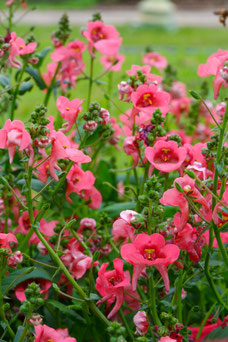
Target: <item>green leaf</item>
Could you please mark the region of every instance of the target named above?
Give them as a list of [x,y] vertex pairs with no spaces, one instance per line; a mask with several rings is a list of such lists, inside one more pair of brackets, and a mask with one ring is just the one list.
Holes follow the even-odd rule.
[[[31,188],[34,190],[38,192],[42,190],[42,188],[46,185],[40,181],[36,179],[32,179],[31,184]],[[24,179],[21,179],[16,183],[20,185],[25,185],[26,183]]]
[[41,76],[38,71],[38,70],[30,66],[26,67],[25,71],[30,75],[31,75],[34,80],[39,88],[42,90],[46,88],[47,87]]
[[23,326],[19,326],[17,330],[17,332],[15,337],[13,341],[14,342],[18,342],[20,337],[21,337],[22,334],[24,330],[24,327]]
[[0,75],[0,83],[4,89],[5,88],[10,87],[10,79],[4,75]]
[[93,133],[93,134],[88,137],[84,144],[84,147],[88,146],[92,144],[98,140],[99,138],[100,140],[101,134],[101,130],[102,132],[103,128],[100,124],[100,126],[98,126],[96,130]]
[[[29,279],[33,279],[40,278],[45,279],[50,281],[52,280],[51,277],[47,271],[46,271],[42,268],[36,268],[35,270],[28,274],[25,274],[15,281],[15,282],[12,286],[14,287],[13,288],[22,282]],[[1,292],[2,292],[3,294],[13,281],[25,271],[31,268],[29,267],[25,267],[14,271],[4,278],[2,282]]]
[[107,182],[109,183],[116,188],[117,187],[116,176],[115,174],[109,171],[112,167],[112,165],[106,161],[105,160],[101,160],[98,165],[96,169],[97,178],[96,181],[95,186],[101,193],[104,202],[117,200],[118,195],[116,191],[107,185],[102,183]]
[[228,232],[228,222],[227,222],[221,227],[220,232]]
[[136,202],[132,201],[133,202],[114,203],[108,206],[101,209],[99,210],[101,211],[105,211],[110,217],[114,218],[118,216],[119,216],[120,212],[124,210],[135,210],[136,206]]
[[31,91],[31,90],[33,87],[33,83],[29,81],[25,82],[23,82],[19,88],[19,95],[22,95],[29,91]]
[[50,46],[45,47],[43,50],[42,50],[36,54],[36,58],[37,57],[39,58],[39,62],[34,66],[37,68],[39,68],[42,64],[44,59],[49,52],[51,49],[52,51],[52,47]]
[[70,309],[64,304],[58,301],[51,299],[50,299],[46,301],[46,303],[51,305],[58,309],[59,310],[64,314],[70,315],[71,316],[80,321],[84,323],[86,323],[84,319],[77,313]]
[[204,340],[204,341],[211,340],[209,341],[220,339],[224,339],[228,337],[228,327],[222,328],[223,327],[218,327],[218,328],[214,330],[208,335],[207,336]]

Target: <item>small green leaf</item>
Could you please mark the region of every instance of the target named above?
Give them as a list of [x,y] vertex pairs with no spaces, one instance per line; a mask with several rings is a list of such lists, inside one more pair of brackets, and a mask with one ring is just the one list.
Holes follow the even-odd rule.
[[10,79],[4,75],[0,75],[0,83],[4,89],[5,88],[10,87]]
[[108,206],[101,209],[101,211],[105,211],[110,217],[114,218],[118,216],[119,216],[120,212],[124,210],[135,210],[136,206],[136,202],[132,201],[133,202],[116,203],[114,203]]
[[18,342],[20,337],[21,337],[22,334],[24,330],[24,327],[23,326],[19,326],[17,330],[17,332],[15,337],[13,341],[14,342]]
[[100,139],[101,135],[101,132],[103,128],[100,126],[99,125],[95,131],[94,131],[92,135],[89,136],[85,142],[84,147],[85,145],[85,147],[90,145],[94,143],[99,139]]
[[31,75],[34,80],[39,88],[42,90],[46,88],[47,87],[44,81],[38,71],[38,70],[30,66],[26,67],[25,71],[30,75]]
[[38,57],[39,61],[35,66],[37,68],[39,68],[42,64],[44,59],[49,52],[50,50],[51,52],[52,48],[51,46],[48,46],[46,47],[42,50],[36,54],[36,57]]
[[22,95],[29,91],[31,91],[31,90],[33,87],[33,83],[29,81],[25,82],[23,82],[19,88],[19,95]]
[[50,299],[46,301],[46,303],[51,305],[55,308],[59,310],[64,314],[65,314],[69,315],[73,317],[77,320],[82,322],[85,323],[85,320],[78,314],[74,311],[70,309],[64,304],[58,301],[51,299]]
[[[13,284],[13,288],[15,287],[22,282],[29,279],[33,279],[40,278],[45,279],[51,281],[51,276],[44,269],[40,268],[36,268],[36,269],[28,274],[25,274],[16,280]],[[25,267],[14,271],[5,277],[4,278],[2,282],[1,292],[4,293],[5,291],[15,279],[23,273],[31,269],[31,267]]]

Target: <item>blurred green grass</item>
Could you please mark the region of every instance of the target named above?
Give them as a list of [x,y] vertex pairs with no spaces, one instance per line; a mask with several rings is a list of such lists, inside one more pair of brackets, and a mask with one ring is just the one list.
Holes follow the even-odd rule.
[[[116,28],[118,29],[123,40],[123,45],[121,52],[125,55],[126,59],[121,72],[114,73],[113,82],[113,98],[118,102],[117,84],[122,80],[127,78],[124,71],[130,69],[132,64],[142,64],[142,57],[145,51],[145,47],[149,45],[156,51],[165,56],[168,60],[178,71],[178,79],[186,83],[188,90],[195,89],[199,89],[202,79],[197,76],[197,68],[200,63],[204,63],[209,55],[220,48],[227,49],[227,30],[222,28],[181,28],[176,31],[167,31],[159,29],[154,29],[147,27],[121,26]],[[24,95],[20,100],[19,106],[16,112],[16,117],[21,119],[28,118],[34,107],[42,103],[45,94],[34,86],[31,92]],[[39,42],[38,51],[51,44],[50,39],[51,33],[57,28],[53,26],[46,27],[42,26],[37,26],[33,32]],[[86,99],[88,90],[88,80],[79,82],[76,88],[71,91],[71,98],[77,97],[82,99]],[[103,95],[106,91],[106,85],[98,86],[94,84],[92,100],[97,100],[103,106],[107,105]],[[57,112],[55,104],[55,100],[52,96],[48,109],[48,115],[56,115]],[[71,39],[83,39],[80,33],[80,27],[72,27]],[[18,26],[16,32],[23,37],[30,27],[22,26]],[[95,77],[102,72],[102,68],[99,64],[99,57],[95,62]],[[86,63],[86,73],[89,74],[89,56],[86,52],[83,59]],[[44,72],[47,64],[51,61],[50,53],[41,71]],[[128,104],[118,103],[123,110],[128,108]],[[116,116],[118,113],[114,107],[112,115]],[[107,81],[106,75],[103,80]]]
[[[90,8],[95,5],[100,1],[96,0],[54,0],[50,1],[44,0],[26,0],[27,3],[29,7],[33,7],[34,6],[39,10],[52,10],[50,9],[57,10],[67,10],[74,9],[72,10],[85,9]],[[0,9],[5,9],[5,1],[1,0],[0,3]]]

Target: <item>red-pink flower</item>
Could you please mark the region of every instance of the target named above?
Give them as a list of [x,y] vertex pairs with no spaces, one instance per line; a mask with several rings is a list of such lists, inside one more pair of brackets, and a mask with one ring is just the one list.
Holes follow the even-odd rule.
[[70,42],[67,46],[63,46],[57,47],[53,53],[51,55],[52,60],[55,62],[62,62],[69,59],[81,60],[82,56],[82,53],[85,49],[86,48],[84,42],[83,42],[79,40],[77,40]]
[[178,147],[178,144],[174,141],[164,141],[160,140],[155,143],[154,147],[147,147],[145,150],[145,155],[148,160],[152,165],[155,168],[163,172],[170,172],[179,169],[182,164],[184,161],[186,156],[186,152],[185,148],[181,147]]
[[165,239],[161,234],[155,233],[150,236],[146,234],[138,234],[135,238],[133,243],[123,245],[121,248],[121,255],[123,259],[130,263],[134,266],[133,274],[132,283],[133,290],[135,290],[137,285],[137,281],[141,273],[146,266],[153,266],[157,268],[161,275],[164,281],[165,285],[165,290],[169,293],[169,280],[167,271],[166,266],[172,263],[178,259],[180,250],[176,245],[171,244],[165,245]]
[[65,121],[66,119],[66,123],[64,123],[63,127],[65,128],[61,129],[63,132],[67,132],[71,129],[77,118],[82,109],[81,105],[83,101],[84,100],[75,99],[71,101],[69,101],[69,99],[63,96],[59,96],[57,100],[57,109],[59,110],[60,114]]
[[5,234],[7,233],[0,233],[0,248],[4,248],[8,249],[10,253],[12,253],[11,246],[10,248],[11,243],[16,243],[18,242],[16,236],[11,233]]
[[165,68],[166,68],[168,64],[166,58],[159,54],[160,53],[153,52],[149,52],[142,58],[143,63],[154,67],[161,71]]
[[54,170],[56,168],[56,164],[58,159],[69,159],[75,162],[76,163],[86,163],[91,161],[91,158],[83,153],[83,152],[77,149],[72,147],[72,144],[68,138],[62,132],[58,132],[52,131],[50,136],[52,140],[52,145],[51,156],[49,162],[49,167],[50,175],[58,182],[58,178]]
[[52,282],[42,278],[37,278],[35,279],[30,279],[23,282],[17,285],[15,289],[15,295],[18,300],[22,302],[25,300],[26,300],[25,291],[29,284],[33,282],[34,282],[39,285],[41,294],[44,294],[44,298],[47,299],[48,297],[48,291],[51,286],[52,286]]
[[135,230],[131,223],[134,222],[138,213],[134,211],[130,210],[125,210],[127,211],[122,211],[120,214],[120,218],[117,219],[113,224],[112,232],[113,238],[116,241],[122,241],[123,243],[127,243],[129,239],[133,242],[134,238],[134,234]]
[[[185,226],[187,223],[189,213],[189,209],[187,200],[184,195],[175,188],[165,191],[160,201],[163,205],[176,206],[180,208],[181,214],[180,222],[178,226],[178,231],[182,230]],[[208,212],[210,208],[206,200],[201,194],[195,185],[195,180],[186,175],[184,177],[180,177],[175,179],[174,184],[174,186],[176,182],[181,186],[185,194],[189,196],[192,200],[197,202],[201,204]]]
[[[75,248],[70,249],[72,250],[65,250],[65,254],[61,257],[61,259],[66,266],[68,266],[70,273],[77,279],[79,279],[83,277],[83,276],[86,272],[91,266],[92,262],[92,258],[75,249]],[[95,267],[97,264],[99,263],[95,263]]]
[[18,264],[20,264],[23,260],[23,256],[21,252],[22,251],[17,251],[11,255],[8,259],[7,263],[9,267],[14,268],[16,268]]
[[134,117],[138,112],[142,111],[151,115],[158,107],[160,109],[163,115],[164,115],[168,112],[169,108],[170,96],[167,92],[159,90],[158,86],[154,84],[150,84],[152,85],[140,85],[137,89],[136,91],[131,94],[131,99],[134,106],[134,111],[132,115]]
[[151,73],[150,74],[151,68],[149,65],[142,66],[136,65],[132,65],[130,70],[128,70],[125,72],[129,75],[133,75],[137,77],[138,76],[137,71],[139,71],[139,70],[146,76],[146,80],[145,84],[149,84],[153,82],[159,84],[162,82],[162,77]]
[[[225,224],[228,220],[228,213],[222,208],[223,206],[219,203],[217,203],[215,207],[212,216],[212,220],[213,218],[214,223],[220,227]],[[222,200],[224,204],[228,207],[228,189],[226,189],[223,195]]]
[[85,217],[86,218],[83,218],[80,222],[80,226],[78,230],[78,233],[82,233],[87,230],[91,231],[89,232],[91,233],[95,231],[96,223],[96,221],[94,219]]
[[85,38],[89,41],[89,51],[93,56],[93,49],[95,49],[99,51],[104,54],[109,51],[110,47],[112,47],[114,43],[115,45],[115,40],[119,40],[119,32],[111,25],[105,25],[102,21],[96,20],[98,21],[92,21],[88,22],[87,27],[87,31],[83,31],[82,33]]
[[143,334],[144,336],[147,332],[149,327],[148,319],[147,321],[147,316],[145,311],[138,311],[136,315],[133,317],[133,321],[136,326],[136,333],[137,333],[142,336]]
[[25,129],[23,122],[22,122],[18,120],[11,121],[9,118],[5,123],[3,129],[0,129],[0,148],[8,148],[9,158],[11,164],[13,161],[16,148],[18,146],[20,151],[25,149],[29,146],[31,138],[30,135]]
[[139,151],[138,143],[135,137],[133,136],[129,136],[124,139],[123,148],[124,152],[128,155],[131,155],[133,159],[133,168],[137,166],[138,164],[139,159],[139,155],[140,149]]
[[211,75],[215,75],[215,77],[213,81],[214,87],[214,98],[217,99],[221,86],[224,85],[225,89],[228,85],[227,80],[228,80],[227,73],[226,71],[227,67],[224,68],[224,64],[228,59],[228,51],[224,51],[219,49],[216,53],[212,54],[207,60],[206,64],[203,64],[199,65],[198,71],[198,75],[201,77],[207,77]]
[[109,319],[116,314],[122,305],[124,297],[124,287],[130,283],[130,275],[128,271],[123,272],[123,261],[117,258],[113,260],[114,270],[106,271],[108,263],[103,263],[98,273],[98,277],[96,281],[95,289],[100,293],[103,298],[97,303],[98,305],[108,300],[108,307],[116,300],[116,302],[113,308],[107,317]]
[[115,72],[120,71],[123,63],[124,63],[125,59],[125,56],[121,54],[117,53],[110,55],[107,54],[101,57],[100,59],[100,63],[104,66],[104,70],[107,70]]
[[36,326],[35,327],[35,341],[33,342],[77,342],[76,339],[69,336],[68,329],[58,329],[56,330],[46,325],[38,325]]
[[170,338],[169,336],[164,336],[166,337],[161,337],[158,342],[177,342],[177,340],[175,339]]
[[[47,69],[46,73],[42,73],[42,77],[48,87],[50,85],[53,78],[56,72],[57,64],[58,63],[50,63],[47,65]],[[57,80],[58,78],[58,73],[56,76]]]
[[21,62],[20,62],[15,58],[18,56],[20,56],[33,53],[37,46],[37,43],[33,42],[30,43],[26,45],[23,39],[17,36],[15,32],[12,32],[11,35],[10,45],[11,45],[9,56],[9,63],[10,63],[12,67],[19,69],[21,66]]

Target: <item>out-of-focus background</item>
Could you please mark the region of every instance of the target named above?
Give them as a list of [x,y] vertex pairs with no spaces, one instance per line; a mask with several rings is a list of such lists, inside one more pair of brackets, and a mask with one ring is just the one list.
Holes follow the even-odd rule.
[[[220,49],[228,49],[228,31],[219,21],[218,17],[213,12],[219,8],[228,8],[228,0],[145,0],[139,1],[130,0],[27,0],[28,9],[32,9],[35,5],[36,10],[25,11],[19,5],[19,10],[15,15],[14,21],[18,22],[13,28],[20,35],[24,36],[34,26],[33,33],[39,43],[38,50],[51,45],[50,35],[57,28],[57,24],[63,12],[68,14],[72,28],[71,40],[76,39],[84,39],[80,33],[95,12],[100,12],[105,23],[115,25],[124,41],[120,52],[126,56],[122,71],[114,75],[114,84],[118,84],[122,80],[126,78],[125,70],[129,70],[132,64],[141,65],[146,46],[149,46],[167,58],[169,63],[178,71],[177,80],[185,82],[189,90],[194,88],[198,90],[202,81],[197,75],[197,68],[200,63],[205,63],[209,55]],[[23,100],[22,112],[18,113],[19,117],[24,112],[31,111],[31,101],[36,105],[40,104],[40,97],[33,91],[27,95],[30,101]],[[86,98],[88,82],[81,83],[72,93],[72,97]],[[0,0],[0,18],[3,23],[8,14],[5,5],[5,0]],[[103,104],[103,92],[98,89],[93,93],[94,98]],[[96,67],[96,75],[102,73],[102,68],[97,60]],[[51,111],[56,112],[55,102],[52,98]],[[85,62],[89,61],[89,56],[85,56]],[[46,64],[52,60],[47,58]],[[3,33],[3,25],[0,32]]]

